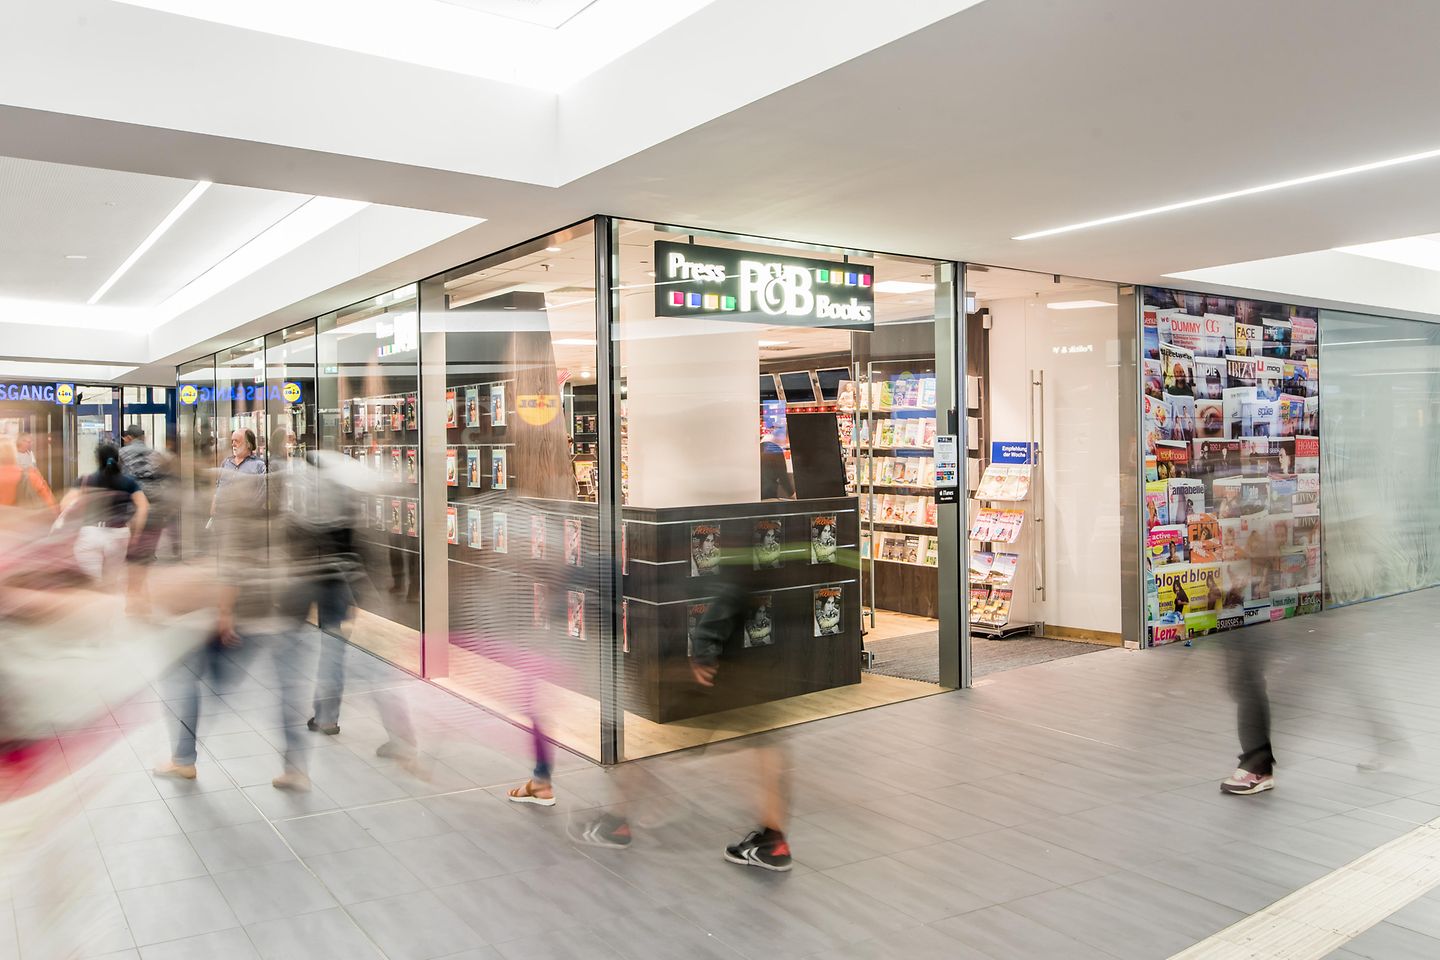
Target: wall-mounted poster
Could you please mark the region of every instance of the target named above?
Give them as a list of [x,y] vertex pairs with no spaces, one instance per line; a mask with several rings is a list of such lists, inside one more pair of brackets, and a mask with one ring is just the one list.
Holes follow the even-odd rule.
[[783,566],[783,530],[781,521],[774,519],[764,519],[755,521],[754,525],[752,551],[752,569],[757,570],[779,568]]
[[718,523],[701,523],[690,526],[690,576],[695,577],[717,575],[720,571],[721,550],[720,543],[720,529]]
[[446,428],[452,428],[458,426],[457,400],[456,389],[446,389],[445,397],[446,411]]
[[459,527],[458,508],[455,504],[447,505],[446,512],[446,524],[447,542],[450,544],[458,544],[459,540]]
[[743,625],[743,647],[767,646],[774,644],[773,623],[771,615],[772,598],[769,594],[750,597],[748,613]]
[[497,447],[491,449],[491,488],[498,490],[508,489],[508,453],[505,448]]
[[506,400],[504,383],[490,384],[489,410],[492,426],[501,427],[506,426]]
[[467,544],[471,549],[480,550],[483,546],[482,514],[480,508],[475,506],[470,506],[466,512],[468,536],[467,534]]
[[445,474],[447,486],[458,486],[458,464],[459,450],[455,447],[448,447],[446,453],[446,470]]
[[418,529],[418,501],[411,499],[405,500],[406,512],[406,535],[412,538],[418,538],[419,534]]
[[836,585],[817,588],[813,591],[814,623],[814,637],[836,636],[842,632],[842,612],[843,586]]
[[568,566],[579,567],[583,565],[583,526],[580,518],[566,518],[564,522],[564,539],[565,561]]
[[480,422],[479,390],[474,385],[464,388],[465,402],[464,406],[466,427],[478,427]]
[[477,490],[481,488],[480,450],[476,447],[467,447],[467,485],[471,488]]
[[404,509],[402,500],[398,498],[390,498],[390,532],[394,535],[401,535],[404,531],[404,518],[403,513]]
[[545,560],[547,546],[546,539],[546,523],[543,516],[531,516],[531,559]]
[[567,591],[567,635],[572,638],[585,639],[585,594],[581,591]]
[[810,564],[823,564],[835,562],[838,545],[837,523],[835,515],[828,514],[810,517]]
[[1153,315],[1164,391],[1159,400],[1145,396],[1145,501],[1146,607],[1150,644],[1160,644],[1314,611],[1320,594],[1318,436],[1318,362],[1315,349],[1316,309],[1147,288],[1143,292],[1147,334]]
[[508,515],[498,511],[492,513],[491,536],[491,548],[494,553],[508,554]]

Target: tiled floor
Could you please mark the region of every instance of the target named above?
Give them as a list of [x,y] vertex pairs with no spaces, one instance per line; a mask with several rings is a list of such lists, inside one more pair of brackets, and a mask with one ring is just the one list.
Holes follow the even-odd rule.
[[[199,781],[155,781],[145,771],[165,755],[175,679],[66,740],[77,766],[86,745],[110,743],[99,759],[78,769],[46,813],[51,843],[11,883],[0,914],[0,958],[366,958],[481,960],[552,958],[908,958],[1117,960],[1166,958],[1440,814],[1440,590],[1251,629],[1243,641],[1269,644],[1280,784],[1273,794],[1247,799],[1221,797],[1215,784],[1234,764],[1234,711],[1224,689],[1224,649],[1212,643],[1140,653],[1118,649],[1011,671],[966,690],[767,734],[784,748],[794,785],[793,874],[776,876],[723,863],[719,848],[749,827],[756,738],[628,765],[620,776],[566,755],[556,778],[561,804],[550,810],[507,804],[503,791],[528,773],[525,733],[353,650],[340,737],[309,736],[313,792],[294,796],[272,789],[284,724],[304,724],[305,713],[282,714],[281,682],[303,684],[314,640],[277,662],[259,650],[235,685],[206,691]],[[1440,894],[1427,893],[1331,955],[1386,960],[1440,956]],[[624,852],[576,846],[565,839],[566,819],[618,801],[628,789],[637,842]],[[396,694],[405,698],[427,754],[423,778],[374,755]],[[1378,772],[1358,772],[1357,760],[1384,759]]]

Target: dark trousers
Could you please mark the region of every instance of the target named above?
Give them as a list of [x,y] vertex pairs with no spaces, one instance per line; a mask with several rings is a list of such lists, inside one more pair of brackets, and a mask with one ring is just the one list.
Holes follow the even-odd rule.
[[1263,640],[1236,637],[1227,640],[1226,653],[1229,691],[1237,706],[1237,723],[1241,749],[1239,767],[1249,772],[1265,775],[1272,774],[1275,761],[1270,740],[1270,706],[1265,676],[1267,643]]
[[[197,758],[197,738],[200,704],[200,684],[205,683],[218,693],[222,693],[244,670],[231,657],[231,649],[225,647],[217,637],[212,637],[207,643],[188,657],[178,674],[182,679],[183,690],[173,706],[179,720],[172,760],[178,764],[193,765]],[[243,644],[234,651],[244,650],[247,645]]]

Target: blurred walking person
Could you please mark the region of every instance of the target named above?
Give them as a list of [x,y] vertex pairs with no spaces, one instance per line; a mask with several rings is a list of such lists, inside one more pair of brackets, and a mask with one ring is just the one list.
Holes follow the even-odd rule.
[[21,465],[16,443],[12,438],[0,438],[0,506],[25,507],[32,508],[45,507],[53,513],[56,506],[52,492],[35,467]]
[[147,587],[149,568],[157,560],[157,547],[166,528],[173,519],[176,503],[175,477],[172,463],[167,454],[148,446],[144,429],[139,424],[132,424],[123,429],[120,456],[122,473],[136,481],[145,495],[149,508],[143,527],[138,527],[129,547],[128,558],[130,565],[128,573],[127,611],[138,616],[148,616],[150,605]]
[[96,448],[97,470],[81,479],[79,485],[68,492],[62,502],[61,517],[64,522],[78,524],[75,545],[76,560],[87,576],[107,590],[114,590],[118,584],[132,537],[137,532],[144,529],[149,511],[148,501],[137,482],[121,473],[119,451],[113,444],[103,443]]
[[1269,638],[1243,635],[1225,639],[1225,652],[1229,691],[1237,706],[1237,723],[1241,749],[1237,770],[1219,785],[1223,793],[1234,795],[1253,795],[1273,789],[1275,759],[1270,737],[1270,705],[1265,673]]

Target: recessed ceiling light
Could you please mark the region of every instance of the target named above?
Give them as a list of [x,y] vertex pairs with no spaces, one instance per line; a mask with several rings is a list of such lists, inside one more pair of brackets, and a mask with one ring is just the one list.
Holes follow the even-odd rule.
[[503,309],[508,310],[515,310],[518,308],[512,304],[507,304],[503,306]]
[[1014,236],[1010,239],[1020,241],[1034,239],[1161,214],[1237,198],[1349,176],[1440,157],[1440,149],[1435,149],[1265,184],[1129,212]]
[[552,341],[554,345],[579,346],[594,346],[598,342],[593,338],[558,338]]
[[562,248],[559,246],[547,246],[545,249],[546,252],[551,253],[557,253],[562,252]]
[[911,281],[887,280],[875,283],[873,289],[879,293],[886,293],[905,294],[916,293],[933,289],[933,284]]
[[80,261],[87,260],[89,255],[74,254],[70,255],[66,255],[65,260]]
[[208,189],[212,184],[207,181],[198,181],[188,192],[89,299],[87,305],[95,305],[128,271],[179,219]]
[[584,370],[581,374],[582,378],[588,379],[592,377],[592,373],[588,370]]
[[757,344],[762,347],[770,347],[787,345],[790,341],[784,341],[760,339]]
[[1046,304],[1049,309],[1060,310],[1068,310],[1113,307],[1114,303],[1096,300],[1054,301]]

